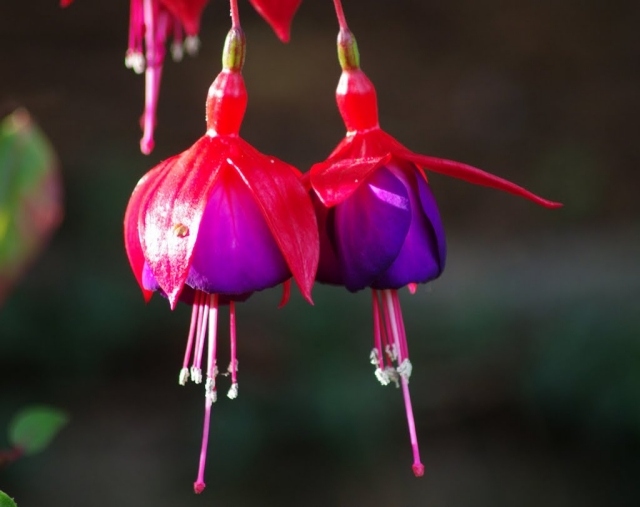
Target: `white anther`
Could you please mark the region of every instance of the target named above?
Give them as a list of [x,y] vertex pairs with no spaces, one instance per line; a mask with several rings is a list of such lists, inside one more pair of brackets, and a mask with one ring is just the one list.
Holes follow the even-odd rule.
[[215,382],[215,378],[209,377],[208,376],[205,382],[205,396],[210,399],[214,403],[217,399],[217,395]]
[[233,383],[230,388],[227,394],[228,398],[231,399],[236,399],[238,395],[238,383]]
[[370,354],[369,358],[372,365],[377,366],[379,363],[379,355],[378,350],[377,348],[373,348]]
[[191,379],[192,379],[194,383],[199,384],[202,382],[202,372],[200,368],[195,367],[191,367]]
[[184,386],[189,379],[190,376],[188,368],[182,368],[179,375],[179,384],[183,386]]
[[131,69],[137,74],[142,74],[145,69],[145,59],[143,54],[139,52],[135,51],[129,51],[125,56],[125,66],[130,69]]
[[184,50],[182,42],[174,41],[171,45],[171,49],[172,59],[177,62],[180,62],[183,58],[184,54]]
[[385,374],[387,375],[390,380],[390,381],[395,383],[396,387],[399,387],[399,378],[398,373],[396,369],[390,366],[386,366],[384,370]]
[[184,47],[187,53],[191,56],[195,56],[200,48],[200,39],[196,36],[187,36],[184,42]]
[[388,385],[389,384],[391,380],[386,372],[380,368],[376,368],[375,373],[375,375],[379,382],[384,386]]
[[397,348],[395,344],[391,345],[387,345],[385,348],[385,351],[387,355],[391,361],[396,361],[396,360],[398,356],[398,352]]
[[409,359],[407,358],[408,359],[404,359],[397,369],[398,374],[403,378],[408,381],[411,375],[412,371],[412,365]]

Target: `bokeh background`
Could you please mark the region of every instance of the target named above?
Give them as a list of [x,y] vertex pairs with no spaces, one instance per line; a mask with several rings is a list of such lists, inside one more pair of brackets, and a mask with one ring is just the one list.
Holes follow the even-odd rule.
[[[118,505],[333,506],[637,506],[640,501],[640,157],[638,121],[640,110],[640,3],[630,0],[450,0],[344,0],[346,13],[360,46],[363,67],[378,88],[382,126],[413,150],[472,163],[566,204],[554,212],[513,197],[437,175],[430,177],[448,233],[449,259],[444,276],[410,296],[405,290],[402,299],[414,368],[411,385],[426,476],[414,479],[400,391],[378,385],[368,360],[372,337],[369,294],[317,286],[312,308],[296,293],[287,307],[277,311],[278,289],[258,294],[239,307],[240,398],[220,400],[214,409],[205,494],[193,495],[204,397],[201,386],[178,387],[177,378],[188,328],[189,308],[173,311],[157,296],[146,307],[128,266],[122,243],[122,218],[130,192],[143,173],[163,159],[186,148],[204,132],[204,95],[220,67],[219,56],[229,23],[227,2],[214,0],[204,12],[199,57],[176,64],[167,60],[162,84],[155,152],[147,158],[138,152],[144,80],[124,68],[129,2],[79,0],[63,11],[55,0],[3,1],[0,6],[0,103],[5,114],[18,104],[29,109],[58,150],[65,188],[65,223],[0,309],[0,449],[6,444],[3,430],[14,413],[27,404],[44,402],[67,409],[73,420],[46,452],[0,470],[0,488],[15,497],[20,506]],[[340,71],[334,54],[337,26],[330,1],[305,0],[294,22],[291,44],[283,46],[245,0],[240,7],[249,46],[245,74],[251,100],[242,131],[248,142],[305,170],[326,156],[345,133],[332,97]]]

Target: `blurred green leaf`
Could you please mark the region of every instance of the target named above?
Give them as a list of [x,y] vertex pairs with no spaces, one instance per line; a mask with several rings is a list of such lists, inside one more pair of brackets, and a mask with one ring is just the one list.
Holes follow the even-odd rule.
[[63,427],[67,424],[69,419],[66,413],[56,408],[45,406],[34,406],[23,410],[16,415],[9,426],[9,439],[12,446],[22,449],[25,455],[37,453],[47,447],[51,441]]
[[7,495],[4,492],[0,491],[0,507],[17,507],[15,502]]
[[28,264],[42,248],[52,232],[62,220],[62,192],[57,159],[52,146],[26,110],[19,109],[0,121],[0,304]]

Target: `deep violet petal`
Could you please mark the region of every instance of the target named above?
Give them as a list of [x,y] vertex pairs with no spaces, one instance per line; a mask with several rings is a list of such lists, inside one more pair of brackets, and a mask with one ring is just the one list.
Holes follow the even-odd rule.
[[277,285],[289,278],[291,274],[283,257],[262,215],[249,190],[234,170],[226,168],[221,176],[212,193],[203,215],[195,245],[191,269],[185,284],[208,293],[227,294],[239,294],[260,290]]
[[393,173],[405,186],[409,195],[412,215],[411,224],[401,249],[391,266],[372,283],[372,287],[378,289],[396,289],[411,283],[423,283],[436,278],[440,275],[444,267],[445,246],[444,233],[433,195],[427,184],[414,168],[406,168],[390,167]]
[[411,209],[408,192],[403,183],[388,168],[380,168],[346,200],[335,207],[335,219],[334,223],[336,248],[341,267],[345,287],[353,292],[367,287],[394,262],[405,240],[411,221]]
[[322,283],[340,285],[344,284],[336,249],[335,232],[335,208],[327,208],[320,200],[313,189],[310,193],[310,195],[316,216],[319,233],[320,252],[318,268],[316,275],[316,280]]

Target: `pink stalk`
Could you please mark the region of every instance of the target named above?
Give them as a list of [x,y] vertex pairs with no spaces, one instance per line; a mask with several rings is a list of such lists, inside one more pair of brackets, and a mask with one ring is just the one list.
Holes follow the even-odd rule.
[[159,8],[157,0],[144,0],[144,15],[146,58],[145,83],[145,107],[142,120],[143,126],[143,136],[140,142],[140,148],[143,154],[150,154],[154,147],[154,132],[156,120],[156,115],[163,61],[165,55],[164,38],[167,32],[169,20],[169,14]]
[[378,291],[372,288],[372,304],[373,308],[374,330],[374,345],[378,355],[377,359],[378,361],[378,368],[383,371],[384,365],[382,338],[381,319],[378,297]]
[[[399,369],[403,366],[403,362],[408,359],[406,338],[396,290],[382,290],[385,307],[385,314],[390,325],[393,340],[396,345],[398,356],[397,364]],[[413,456],[413,463],[412,468],[415,476],[420,478],[424,473],[424,466],[421,462],[413,412],[408,383],[409,372],[405,372],[401,370],[399,374],[402,386],[405,407]]]
[[199,494],[205,489],[206,485],[204,481],[211,413],[212,406],[216,399],[216,395],[215,378],[217,374],[216,361],[217,337],[217,326],[219,303],[219,298],[217,294],[206,296],[207,300],[206,305],[208,309],[209,316],[208,323],[208,343],[207,366],[207,378],[205,386],[205,410],[201,448],[197,478],[194,484],[194,491]]
[[229,304],[230,318],[230,352],[231,358],[229,367],[229,371],[231,375],[231,386],[228,393],[228,397],[231,399],[236,399],[238,392],[237,369],[238,364],[237,359],[236,323],[235,303],[231,300]]
[[344,13],[342,5],[341,0],[334,0],[334,5],[339,24],[341,30],[348,30],[348,27]]
[[194,300],[192,308],[192,313],[188,338],[187,344],[184,357],[183,364],[179,377],[179,384],[184,386],[189,377],[189,370],[188,366],[191,356],[191,352],[193,348],[193,344],[199,313],[199,305],[202,292],[197,291]]
[[205,410],[202,441],[201,448],[198,473],[196,481],[194,483],[194,489],[195,493],[199,494],[205,489],[206,485],[204,481],[204,476],[206,461],[209,432],[211,412],[213,401],[210,396],[205,396]]
[[193,381],[198,384],[202,382],[202,370],[201,366],[205,340],[208,316],[209,302],[207,296],[203,294],[200,312],[196,334],[195,352],[194,361],[191,370],[191,376]]
[[230,0],[230,9],[232,21],[232,28],[240,28],[240,21],[238,7],[237,0]]

